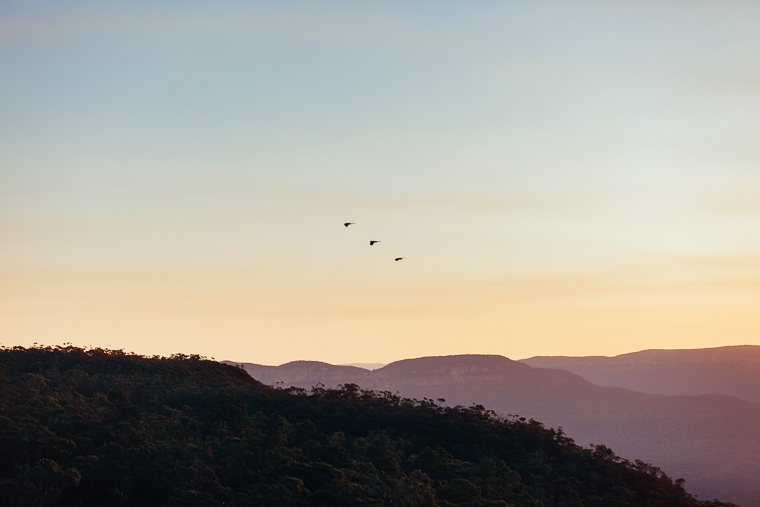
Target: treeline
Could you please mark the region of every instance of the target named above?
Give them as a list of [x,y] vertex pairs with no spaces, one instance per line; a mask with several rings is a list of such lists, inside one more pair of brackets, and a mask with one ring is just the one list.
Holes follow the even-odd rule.
[[495,506],[652,507],[731,506],[719,501],[699,501],[685,491],[681,480],[672,481],[663,471],[647,463],[624,461],[603,445],[582,449],[559,430],[548,429],[538,422],[515,417],[502,418],[480,406],[445,408],[430,400],[405,399],[389,392],[371,392],[349,383],[340,389],[278,390],[261,385],[242,370],[197,356],[145,357],[122,351],[66,347],[0,348],[0,504],[4,506],[435,506]]

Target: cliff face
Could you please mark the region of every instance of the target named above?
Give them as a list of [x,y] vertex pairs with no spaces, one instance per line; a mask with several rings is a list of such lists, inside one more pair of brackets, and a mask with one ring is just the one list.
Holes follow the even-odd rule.
[[365,380],[367,387],[372,389],[399,390],[405,395],[414,396],[433,396],[437,390],[432,388],[445,388],[447,395],[461,404],[469,404],[483,398],[501,397],[507,392],[517,395],[523,395],[542,392],[545,397],[556,391],[573,390],[580,393],[592,385],[575,374],[560,370],[539,370],[501,356],[481,355],[462,355],[457,356],[431,357],[399,361],[388,365],[371,373]]

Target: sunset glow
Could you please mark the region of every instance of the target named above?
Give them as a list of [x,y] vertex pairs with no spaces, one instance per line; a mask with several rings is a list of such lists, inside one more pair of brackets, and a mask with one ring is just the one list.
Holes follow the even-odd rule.
[[468,353],[499,354],[516,359],[539,355],[611,355],[652,348],[693,348],[760,343],[760,7],[752,2],[638,2],[634,4],[521,2],[342,2],[170,3],[9,2],[0,6],[0,341],[4,346],[69,343],[123,349],[144,354],[196,353],[217,358],[274,365],[297,359],[375,363],[422,356]]

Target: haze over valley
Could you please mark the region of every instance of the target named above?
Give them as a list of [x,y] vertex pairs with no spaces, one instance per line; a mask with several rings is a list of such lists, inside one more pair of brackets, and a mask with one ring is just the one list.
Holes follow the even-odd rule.
[[[534,358],[518,362],[495,355],[467,355],[420,358],[398,361],[373,371],[351,366],[335,366],[315,361],[296,361],[277,366],[240,363],[250,375],[263,383],[282,388],[295,386],[308,389],[318,384],[329,388],[352,382],[366,389],[395,392],[413,398],[444,399],[449,406],[480,404],[505,416],[509,414],[535,419],[555,428],[560,427],[580,445],[603,443],[625,458],[648,460],[673,477],[685,477],[688,490],[702,498],[722,498],[749,507],[760,506],[760,466],[756,458],[760,452],[760,404],[736,397],[751,391],[739,389],[733,396],[715,393],[733,383],[725,380],[740,377],[752,387],[760,384],[760,370],[757,366],[758,345],[696,350],[644,351],[619,358]],[[659,371],[668,371],[668,365],[678,365],[665,380],[681,379],[659,388],[671,395],[649,394],[629,389],[597,385],[569,371],[544,366],[554,360],[571,364],[604,363],[658,366]],[[630,369],[622,369],[616,383],[631,381]],[[615,370],[607,367],[605,380],[615,382]],[[528,366],[533,362],[544,365],[540,368]],[[656,391],[656,381],[646,384]]]

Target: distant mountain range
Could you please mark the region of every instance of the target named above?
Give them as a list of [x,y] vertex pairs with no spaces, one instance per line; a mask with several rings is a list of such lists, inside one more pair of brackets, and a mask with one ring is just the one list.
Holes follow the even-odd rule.
[[[122,351],[68,346],[0,348],[0,502],[1,506],[98,507],[104,506],[313,507],[394,506],[501,507],[737,507],[733,503],[697,500],[685,491],[682,483],[641,461],[624,460],[602,445],[584,449],[565,435],[536,422],[511,418],[500,420],[482,406],[446,407],[424,400],[413,400],[386,392],[366,391],[350,383],[338,389],[314,389],[311,396],[261,385],[242,370],[195,355],[141,356]],[[435,361],[417,361],[411,368],[436,369]],[[459,369],[455,358],[443,368]]]
[[[622,457],[652,462],[674,478],[686,478],[686,489],[704,499],[719,498],[734,502],[744,507],[760,507],[760,404],[723,394],[675,395],[651,394],[622,388],[597,385],[566,369],[546,368],[549,362],[590,358],[533,358],[520,362],[493,355],[461,355],[401,360],[372,371],[352,366],[335,366],[322,362],[296,361],[279,366],[266,366],[239,362],[251,376],[263,383],[276,386],[309,388],[320,383],[328,387],[352,382],[366,389],[396,392],[406,397],[444,399],[446,405],[465,405],[480,404],[503,415],[517,415],[538,420],[549,426],[560,427],[580,445],[605,444]],[[699,365],[737,364],[720,362],[724,349],[707,349],[703,351],[644,351],[639,357],[645,366],[644,358],[681,352],[702,360],[673,364]],[[717,379],[732,375],[716,367],[709,376]],[[709,361],[710,350],[719,350],[715,361]],[[684,365],[680,378],[685,379],[690,368]],[[614,369],[607,368],[607,378],[612,378]],[[608,358],[592,358],[601,365]],[[541,368],[530,366],[531,362],[542,364]],[[679,357],[676,353],[669,358],[674,361]],[[648,364],[667,364],[657,360]],[[667,372],[667,366],[657,371]]]
[[760,404],[760,346],[744,345],[714,348],[673,350],[648,350],[610,357],[596,356],[585,357],[539,356],[520,361],[533,367],[563,369],[574,373],[597,385],[615,387],[621,387],[647,393],[660,394],[724,394]]

